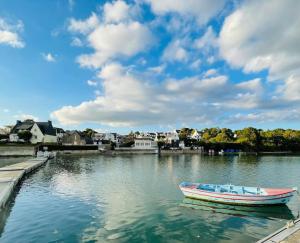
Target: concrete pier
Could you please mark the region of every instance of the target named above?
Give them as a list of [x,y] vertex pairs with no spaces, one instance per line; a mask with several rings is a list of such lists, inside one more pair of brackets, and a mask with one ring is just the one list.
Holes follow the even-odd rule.
[[299,219],[287,223],[286,226],[283,227],[277,231],[257,242],[258,243],[299,243],[300,241],[300,217]]
[[48,158],[49,157],[40,157],[42,158],[37,158],[26,160],[28,161],[18,163],[0,168],[0,207],[1,209],[4,205],[5,206],[14,190],[19,181],[23,178],[23,176],[31,172],[47,162]]

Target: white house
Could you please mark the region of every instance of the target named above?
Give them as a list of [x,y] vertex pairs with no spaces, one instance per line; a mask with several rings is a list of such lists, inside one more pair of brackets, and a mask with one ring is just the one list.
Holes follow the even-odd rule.
[[199,141],[201,138],[201,136],[199,132],[195,129],[193,129],[189,137],[189,138],[194,139]]
[[116,133],[95,133],[93,136],[93,141],[99,143],[99,142],[104,140],[113,142],[118,143],[119,141],[118,142],[119,135]]
[[13,127],[9,136],[11,142],[16,142],[20,141],[19,136],[18,138],[18,133],[24,131],[29,131],[32,135],[30,139],[30,143],[34,144],[39,143],[57,143],[57,139],[56,132],[52,125],[52,121],[44,122],[36,122],[32,120],[26,120],[22,122],[21,121],[17,121],[16,125]]
[[150,138],[144,137],[146,138],[135,138],[134,141],[134,149],[153,149],[157,148],[157,143]]
[[175,142],[179,141],[179,136],[176,130],[172,132],[167,132],[166,135],[165,141],[170,144],[174,143]]

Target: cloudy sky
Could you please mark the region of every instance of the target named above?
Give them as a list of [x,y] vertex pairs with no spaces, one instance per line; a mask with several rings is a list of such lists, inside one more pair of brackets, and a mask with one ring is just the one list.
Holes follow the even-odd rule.
[[16,119],[33,118],[39,120],[52,120],[58,126],[71,129],[79,129],[90,127],[104,130],[126,132],[132,130],[168,130],[185,126],[200,128],[215,126],[237,128],[252,126],[263,128],[300,128],[300,1],[290,0],[253,0],[249,1],[197,0],[135,0],[129,1],[63,0],[23,1],[11,0],[0,2],[0,125],[14,123]]

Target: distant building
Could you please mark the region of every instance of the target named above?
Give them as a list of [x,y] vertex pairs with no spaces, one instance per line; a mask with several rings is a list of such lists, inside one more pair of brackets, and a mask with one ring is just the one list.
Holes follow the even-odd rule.
[[64,145],[87,145],[86,140],[84,136],[82,136],[81,132],[77,131],[67,131],[63,134],[61,142],[63,146]]
[[150,138],[144,137],[146,138],[135,138],[134,141],[134,149],[153,149],[157,148],[157,143]]
[[121,143],[120,142],[120,140],[122,136],[118,135],[120,134],[114,133],[96,133],[94,134],[92,139],[93,139],[94,144],[100,144],[105,141],[113,142],[117,144]]
[[57,143],[57,139],[56,132],[52,125],[52,121],[44,122],[36,122],[32,120],[29,119],[22,122],[21,121],[17,121],[16,125],[12,128],[9,136],[9,140],[12,142],[16,142],[20,141],[18,134],[20,132],[25,131],[29,131],[32,135],[30,139],[30,143],[34,144],[41,143]]
[[200,132],[199,132],[195,129],[193,129],[189,136],[190,139],[194,139],[198,141],[201,139],[201,135]]
[[57,140],[60,144],[62,142],[63,134],[64,136],[65,132],[62,128],[55,128],[57,127],[54,128],[55,130],[57,138]]
[[169,144],[171,144],[178,143],[179,141],[179,136],[176,130],[172,131],[174,132],[167,132],[166,135],[165,142]]
[[1,127],[0,130],[0,135],[9,135],[11,131],[11,128],[12,130],[13,126],[3,126],[5,127]]

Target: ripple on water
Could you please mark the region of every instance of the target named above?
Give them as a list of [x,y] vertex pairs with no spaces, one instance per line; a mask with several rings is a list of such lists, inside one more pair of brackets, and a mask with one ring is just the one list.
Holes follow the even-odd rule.
[[[177,185],[182,181],[204,181],[224,184],[229,181],[235,184],[246,185],[257,184],[277,187],[284,186],[300,186],[300,157],[264,157],[213,157],[180,155],[176,156],[158,157],[154,155],[144,156],[135,156],[60,156],[26,178],[15,199],[7,219],[2,222],[1,242],[17,242],[21,240],[25,242],[37,242],[42,239],[47,242],[55,241],[68,242],[159,242],[253,242],[285,224],[286,216],[282,219],[250,215],[240,215],[220,213],[216,210],[205,210],[180,207],[183,197]],[[293,199],[288,205],[292,212],[296,214],[299,207],[299,200]]]

